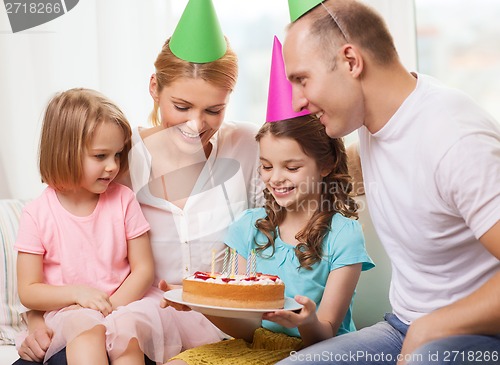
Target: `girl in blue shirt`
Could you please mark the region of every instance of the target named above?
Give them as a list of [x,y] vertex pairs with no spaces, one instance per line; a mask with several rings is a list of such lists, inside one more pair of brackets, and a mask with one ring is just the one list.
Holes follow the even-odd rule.
[[362,228],[357,221],[356,204],[350,195],[352,188],[347,166],[347,158],[342,140],[328,137],[323,126],[317,119],[310,116],[303,116],[276,122],[264,123],[256,137],[260,147],[260,173],[265,186],[264,194],[266,199],[265,207],[244,211],[229,228],[225,242],[230,247],[236,249],[240,256],[238,266],[242,274],[253,249],[256,254],[256,271],[279,276],[285,284],[285,296],[293,298],[304,307],[299,311],[280,310],[264,314],[262,323],[258,322],[259,329],[250,321],[215,317],[210,319],[227,333],[241,339],[212,344],[183,352],[175,358],[189,364],[197,364],[196,359],[202,359],[204,364],[248,364],[258,359],[260,364],[272,364],[288,355],[292,351],[328,338],[355,330],[351,315],[354,291],[361,272],[374,266],[365,249]]

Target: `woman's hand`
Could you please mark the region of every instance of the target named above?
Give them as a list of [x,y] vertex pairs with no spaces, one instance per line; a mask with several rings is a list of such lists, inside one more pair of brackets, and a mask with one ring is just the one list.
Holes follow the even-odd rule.
[[112,303],[111,303],[109,295],[103,291],[90,287],[82,285],[74,286],[74,291],[75,303],[82,307],[92,309],[101,312],[105,317],[113,311]]
[[280,310],[273,312],[265,313],[262,318],[263,319],[275,322],[285,327],[290,328],[301,326],[305,324],[311,323],[317,321],[316,310],[316,304],[309,298],[304,296],[296,295],[295,299],[298,303],[303,305],[303,308],[297,313],[294,311],[284,310]]
[[37,329],[26,337],[18,350],[18,353],[21,359],[34,362],[43,362],[46,351],[50,345],[53,334],[52,330],[46,327]]
[[34,362],[43,362],[45,354],[51,342],[53,334],[52,330],[46,326],[44,321],[43,312],[35,311],[29,311],[23,314],[23,318],[27,322],[28,330],[28,334],[18,349],[18,353],[21,359]]
[[[170,306],[179,311],[189,311],[192,309],[189,307],[178,303],[172,302],[163,297],[161,300],[160,305],[161,308],[165,308]],[[175,289],[178,289],[183,287],[180,285],[175,285],[167,284],[165,280],[161,279],[158,285],[159,289],[165,292]]]

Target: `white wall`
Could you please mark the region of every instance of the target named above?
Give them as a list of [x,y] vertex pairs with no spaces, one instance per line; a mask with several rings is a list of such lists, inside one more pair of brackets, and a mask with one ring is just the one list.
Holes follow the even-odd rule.
[[0,197],[13,197],[32,198],[38,195],[42,189],[37,168],[37,151],[41,119],[46,104],[55,92],[74,87],[85,87],[98,89],[119,104],[131,121],[143,119],[149,106],[149,96],[147,92],[148,77],[152,72],[152,63],[167,34],[167,24],[171,23],[163,1],[138,2],[130,0],[82,0],[70,12],[50,22],[27,31],[12,34],[6,13],[0,6]]

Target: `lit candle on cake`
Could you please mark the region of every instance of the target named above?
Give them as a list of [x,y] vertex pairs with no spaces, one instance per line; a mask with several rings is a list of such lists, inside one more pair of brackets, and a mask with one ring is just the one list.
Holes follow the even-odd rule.
[[215,274],[215,253],[216,253],[215,249],[212,249],[212,253],[211,266],[211,275],[214,276]]
[[251,271],[251,276],[256,276],[256,260],[255,249],[252,249],[251,252],[250,258],[251,264],[251,268],[250,273]]
[[236,250],[232,248],[231,249],[230,255],[231,269],[231,276],[229,277],[233,278],[235,277],[236,265],[236,259],[237,261],[236,254]]
[[249,277],[251,276],[251,252],[250,254],[247,258],[246,265],[246,276]]
[[229,251],[229,247],[226,247],[224,255],[222,271],[222,274],[227,274],[228,270],[228,261]]

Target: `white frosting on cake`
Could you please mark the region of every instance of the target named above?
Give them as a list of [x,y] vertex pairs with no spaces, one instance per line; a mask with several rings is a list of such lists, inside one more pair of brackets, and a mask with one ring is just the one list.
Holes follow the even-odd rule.
[[191,280],[203,282],[219,284],[238,285],[279,285],[283,284],[282,280],[277,277],[271,277],[267,275],[263,275],[259,274],[255,277],[249,277],[245,275],[236,275],[232,276],[225,274],[220,274],[218,273],[214,274],[215,278],[209,273],[203,273],[210,277],[204,278],[197,277],[197,273],[186,278],[187,280]]

